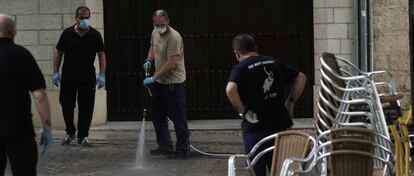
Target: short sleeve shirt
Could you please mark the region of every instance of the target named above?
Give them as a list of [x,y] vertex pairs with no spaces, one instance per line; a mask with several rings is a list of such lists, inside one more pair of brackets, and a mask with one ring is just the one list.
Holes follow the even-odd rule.
[[275,59],[264,56],[253,56],[244,60],[233,67],[229,78],[229,82],[236,82],[238,89],[242,102],[246,108],[258,114],[259,123],[255,124],[251,124],[244,120],[242,123],[242,128],[247,129],[254,129],[259,128],[273,130],[282,130],[291,127],[293,124],[284,105],[286,98],[286,87],[296,78],[299,73],[298,71],[286,65]]
[[71,26],[63,31],[56,46],[57,50],[64,52],[64,59],[62,69],[62,82],[90,82],[95,80],[95,70],[94,63],[97,51],[98,52],[104,51],[104,45],[102,37],[99,31],[91,27],[85,35],[81,37],[77,34],[75,30],[75,26]]
[[170,72],[159,79],[157,81],[162,84],[179,83],[183,83],[186,79],[186,72],[184,58],[184,50],[183,41],[181,35],[170,26],[170,30],[165,34],[161,35],[155,32],[152,32],[151,39],[151,46],[153,47],[155,58],[155,64],[156,72],[162,69],[162,68],[167,62],[170,56],[178,55],[179,57],[178,62],[175,68],[170,71]]
[[46,88],[44,77],[39,68],[35,60],[29,51],[24,48],[13,43],[12,39],[0,38],[0,82],[3,84],[0,87],[0,138],[31,137],[35,136],[32,119],[30,94],[28,93],[33,91]]

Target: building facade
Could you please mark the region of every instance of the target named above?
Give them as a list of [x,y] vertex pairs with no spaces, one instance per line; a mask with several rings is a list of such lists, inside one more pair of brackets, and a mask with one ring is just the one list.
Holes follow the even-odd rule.
[[[75,10],[78,6],[85,5],[91,9],[91,17],[92,25],[104,34],[104,10],[105,0],[0,0],[0,13],[5,13],[11,15],[17,23],[18,32],[16,38],[16,43],[24,46],[32,52],[45,76],[47,84],[47,90],[52,108],[52,116],[55,127],[60,128],[64,127],[60,106],[58,99],[59,89],[51,84],[52,64],[55,45],[62,31],[75,23]],[[403,104],[411,103],[411,68],[409,30],[409,0],[377,0],[372,3],[374,37],[373,46],[374,70],[382,69],[389,70],[396,77],[397,89],[405,95]],[[314,71],[313,98],[316,102],[319,87],[320,65],[319,57],[322,52],[330,52],[356,63],[355,57],[354,42],[355,35],[354,0],[313,0],[313,35]],[[105,124],[107,120],[107,91],[97,89],[93,125]]]

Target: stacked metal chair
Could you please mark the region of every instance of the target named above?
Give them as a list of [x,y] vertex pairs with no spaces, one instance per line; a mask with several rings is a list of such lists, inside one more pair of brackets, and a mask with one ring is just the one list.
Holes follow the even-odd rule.
[[[392,124],[401,116],[399,99],[403,97],[397,93],[394,80],[391,74],[385,71],[363,72],[347,60],[337,57],[333,54],[329,53],[323,53],[321,59],[321,87],[318,94],[319,98],[317,103],[318,111],[314,119],[314,122],[317,129],[319,146],[317,148],[312,166],[320,166],[319,170],[322,175],[337,175],[343,172],[346,175],[377,175],[373,173],[381,173],[381,175],[394,175],[397,170],[395,166],[396,158],[396,153],[394,145],[391,141],[388,125]],[[287,159],[284,164],[284,169],[281,175],[292,175],[298,173],[308,173],[310,170],[294,170],[286,169],[294,160]],[[357,172],[345,172],[340,168],[341,164],[346,168],[353,168]],[[363,166],[364,168],[359,168],[356,166]],[[337,136],[335,137],[325,137],[327,136]],[[361,163],[357,161],[366,161]],[[340,132],[341,135],[335,134]]]
[[[394,80],[391,74],[385,71],[363,72],[347,60],[337,57],[333,54],[329,53],[323,53],[321,59],[321,88],[319,92],[318,111],[315,121],[316,126],[319,134],[332,129],[344,127],[362,127],[371,131],[375,138],[372,142],[380,147],[375,149],[373,154],[378,157],[384,159],[390,163],[382,164],[376,160],[375,165],[386,169],[391,170],[391,174],[395,172],[390,169],[394,169],[395,162],[394,155],[395,151],[391,139],[388,128],[388,124],[392,123],[394,119],[401,116],[399,99],[403,97],[397,93]],[[390,153],[380,148],[390,149]],[[320,138],[322,143],[327,141]]]

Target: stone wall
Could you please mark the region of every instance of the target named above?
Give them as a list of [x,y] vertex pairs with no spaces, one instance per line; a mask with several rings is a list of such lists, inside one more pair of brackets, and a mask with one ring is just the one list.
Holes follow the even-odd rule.
[[397,87],[397,91],[402,92],[405,96],[402,102],[403,106],[411,102],[410,58],[409,33],[409,7],[408,0],[374,0],[373,6],[374,48],[374,68],[377,70],[382,70],[384,69],[390,71],[395,76]]
[[322,52],[330,52],[347,59],[355,63],[354,50],[353,52],[354,42],[354,33],[353,0],[314,0],[314,35],[315,71],[314,102],[314,115],[317,111],[316,110],[317,93],[320,87],[320,58],[319,58]]
[[[55,128],[64,128],[63,118],[58,100],[59,88],[54,86],[51,81],[53,56],[55,51],[55,46],[63,29],[67,28],[75,23],[75,11],[78,6],[85,5],[91,9],[91,14],[92,26],[103,32],[103,0],[0,0],[0,13],[4,13],[13,17],[17,24],[17,34],[15,39],[15,43],[22,45],[31,51],[44,75],[47,85],[47,91],[49,96],[49,100],[52,107],[52,120]],[[106,122],[106,91],[100,90],[97,93],[93,124],[102,124]],[[33,107],[35,123],[39,124],[37,113]]]

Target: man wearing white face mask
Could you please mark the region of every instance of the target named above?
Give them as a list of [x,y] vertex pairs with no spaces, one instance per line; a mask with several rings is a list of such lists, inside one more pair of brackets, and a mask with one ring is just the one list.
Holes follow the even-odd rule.
[[[60,96],[59,100],[62,107],[63,116],[65,121],[67,135],[61,144],[66,145],[76,138],[76,129],[73,121],[74,117],[74,110],[77,100],[79,107],[78,126],[77,124],[78,131],[77,135],[78,143],[84,146],[91,146],[87,139],[90,126],[92,120],[94,105],[96,84],[100,88],[105,87],[105,78],[106,60],[104,50],[104,44],[101,34],[96,30],[90,26],[90,12],[89,8],[85,6],[81,6],[76,9],[76,24],[64,30],[56,46],[57,51],[54,60],[52,82],[57,86],[61,86],[60,91]],[[99,68],[100,74],[96,79],[95,74],[95,70],[94,63],[96,54],[98,54],[99,62]],[[60,77],[59,70],[63,55],[65,60],[62,69],[62,80]]]
[[[180,35],[176,30],[169,26],[169,20],[167,12],[163,10],[158,10],[153,13],[153,19],[154,29],[151,36],[151,45],[149,50],[148,57],[144,65],[144,70],[149,68],[152,63],[155,63],[155,73],[151,78],[146,78],[143,82],[144,86],[150,87],[152,94],[152,113],[153,123],[156,133],[158,148],[149,152],[153,155],[166,155],[170,159],[187,159],[189,156],[189,134],[187,122],[185,102],[185,86],[186,74],[184,60],[184,56],[183,41]],[[172,143],[168,128],[168,124],[167,117],[171,118],[174,124],[177,140],[175,147],[175,153]]]

